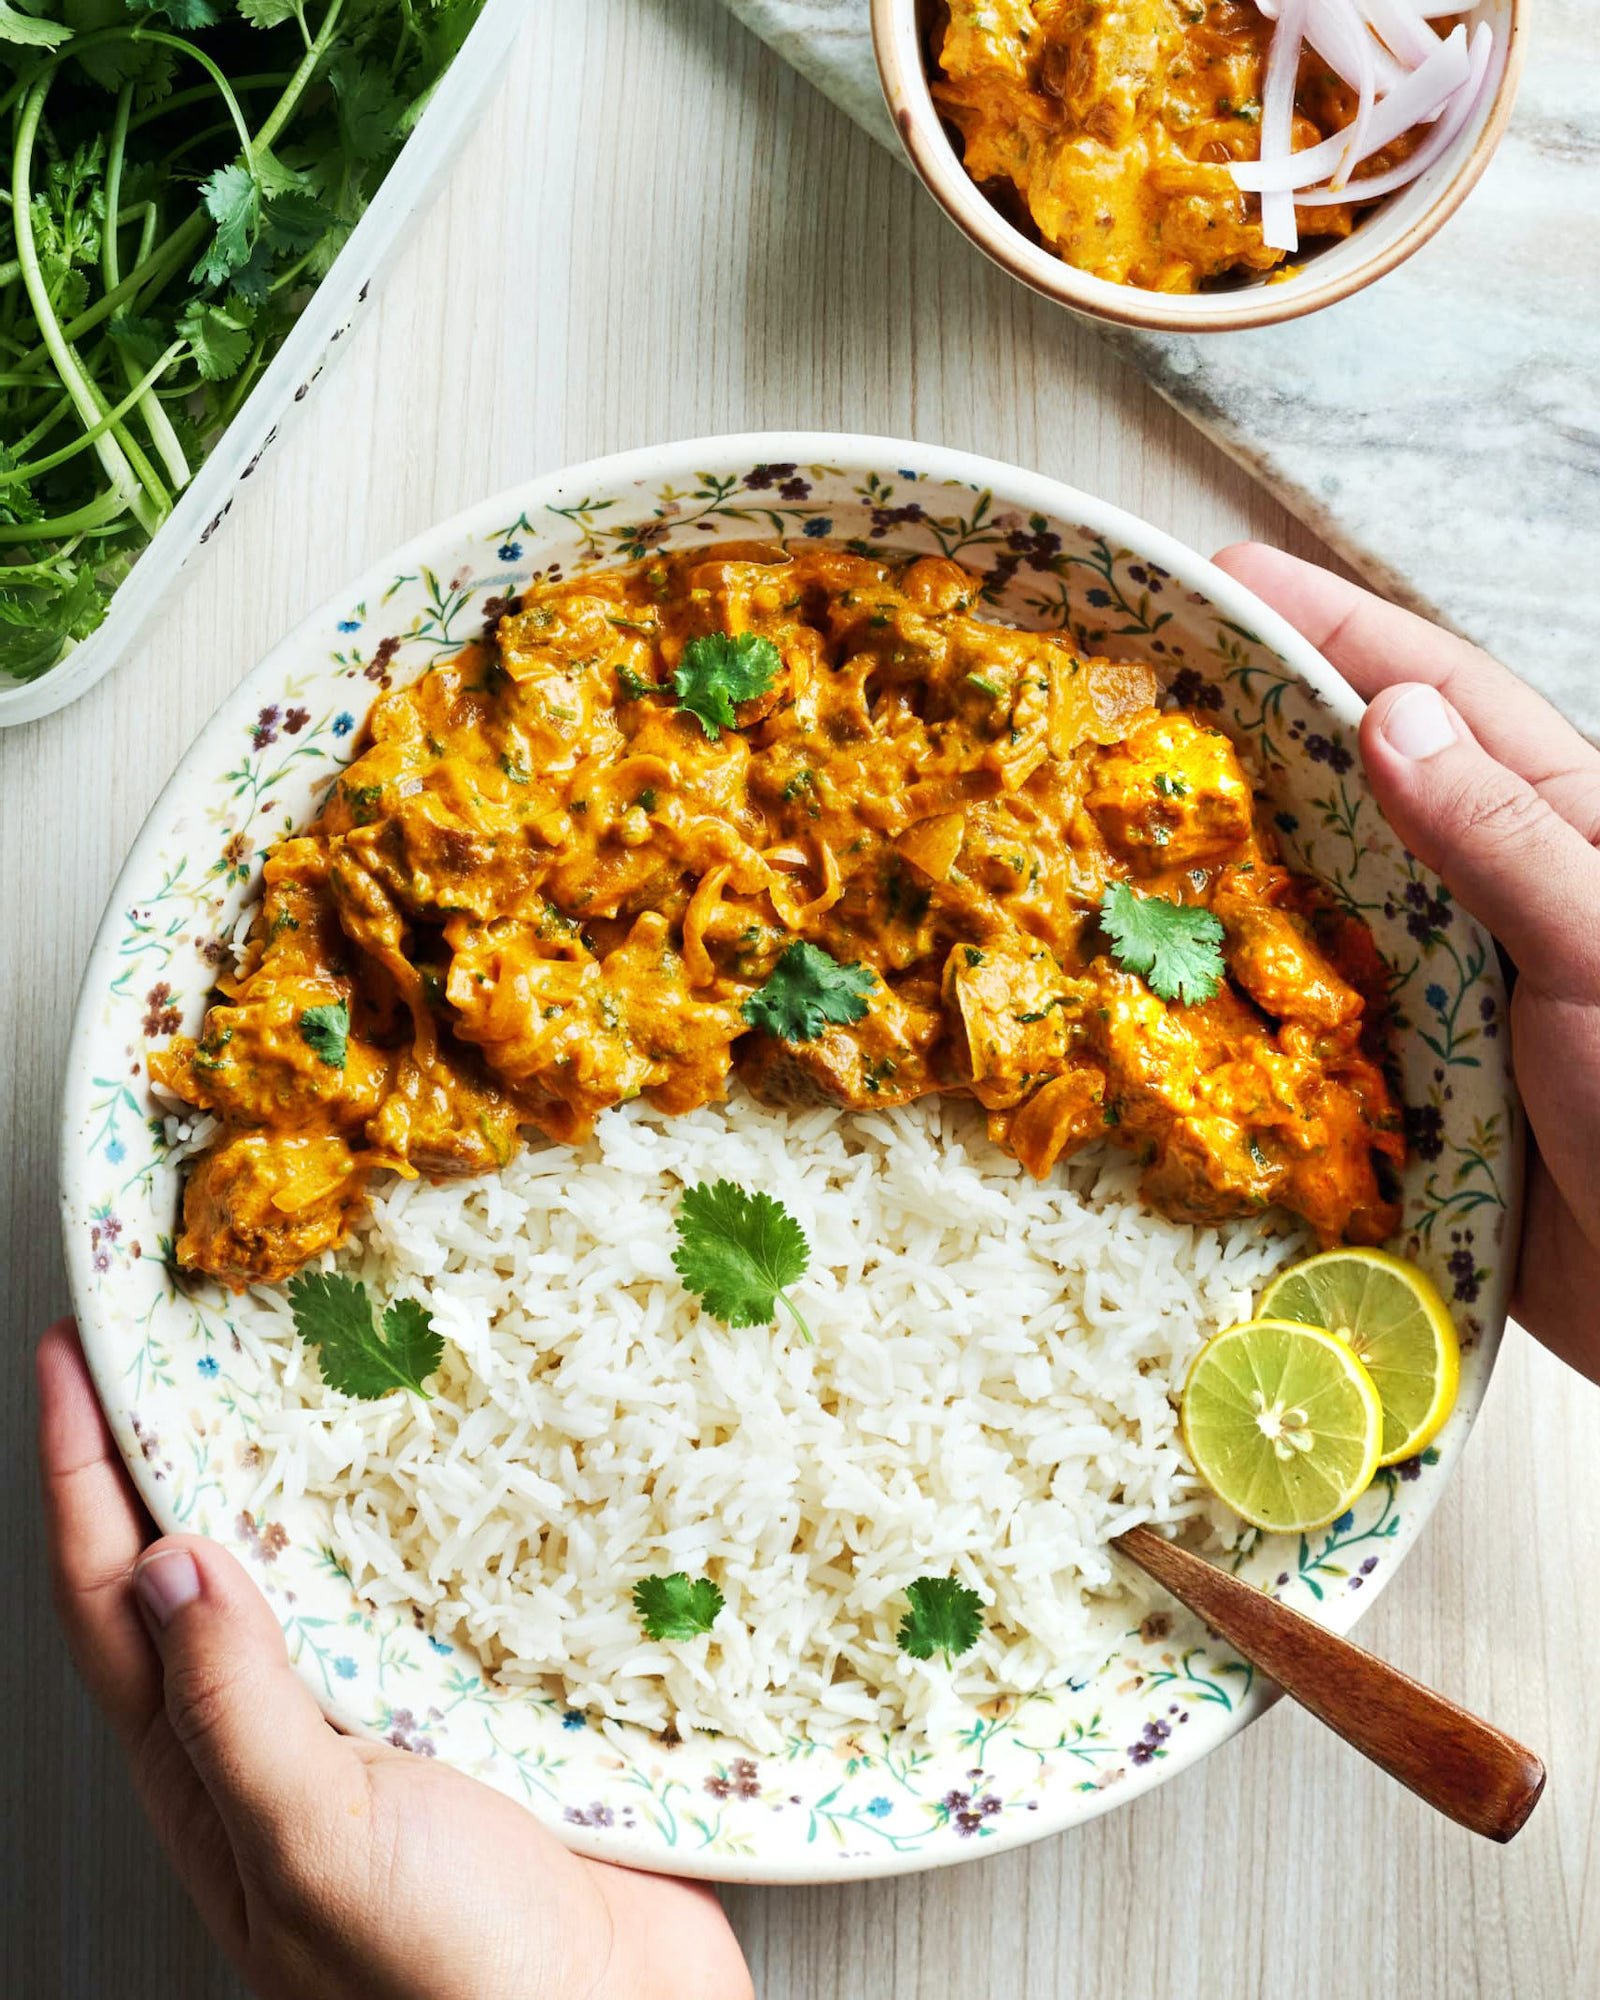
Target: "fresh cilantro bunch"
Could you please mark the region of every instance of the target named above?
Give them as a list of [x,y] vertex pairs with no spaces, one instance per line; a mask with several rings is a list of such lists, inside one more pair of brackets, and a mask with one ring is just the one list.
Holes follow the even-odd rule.
[[1221,948],[1225,929],[1213,912],[1155,896],[1142,896],[1120,881],[1106,890],[1100,908],[1100,922],[1112,945],[1112,955],[1120,966],[1143,977],[1154,993],[1165,1001],[1191,1004],[1211,999],[1219,988],[1225,967]]
[[0,675],[37,679],[103,620],[116,586],[164,521],[304,308],[480,12],[484,0],[0,0],[0,184],[21,196],[0,204],[0,325],[6,340],[0,380]]

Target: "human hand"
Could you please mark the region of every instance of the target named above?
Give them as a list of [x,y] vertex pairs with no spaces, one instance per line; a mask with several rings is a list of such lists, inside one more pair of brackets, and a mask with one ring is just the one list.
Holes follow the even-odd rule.
[[1587,1376],[1600,1381],[1600,852],[1600,752],[1538,695],[1470,643],[1300,560],[1259,544],[1224,549],[1214,560],[1294,624],[1370,704],[1360,732],[1363,758],[1375,798],[1402,841],[1504,945],[1519,973],[1509,1011],[1513,1063],[1532,1138],[1514,1314],[1541,1341]]
[[77,1668],[121,1737],[143,1805],[184,1884],[221,1947],[262,2000],[667,2000],[747,2000],[752,1990],[735,1939],[709,1890],[574,1857],[521,1806],[439,1762],[335,1732],[290,1666],[277,1620],[240,1565],[217,1545],[195,1535],[154,1539],[96,1401],[72,1321],[51,1326],[37,1351],[40,1456],[54,1596]]

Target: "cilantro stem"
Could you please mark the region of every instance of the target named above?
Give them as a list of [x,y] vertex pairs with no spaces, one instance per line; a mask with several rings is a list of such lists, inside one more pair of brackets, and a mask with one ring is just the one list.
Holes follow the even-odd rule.
[[[189,105],[207,100],[211,94],[210,85],[198,85],[161,99],[132,115],[129,125],[130,132],[137,132],[145,126]],[[250,75],[234,79],[232,87],[237,97],[259,90],[280,89],[289,81],[291,71],[277,71]]]
[[227,384],[228,394],[221,410],[220,421],[225,425],[240,408],[266,357],[265,341],[258,340],[254,345],[249,356],[234,378]]
[[807,1344],[815,1345],[815,1337],[805,1318],[789,1297],[786,1291],[779,1289],[776,1293],[776,1298],[787,1310],[795,1320]]
[[210,226],[210,220],[203,210],[197,209],[166,238],[161,245],[142,261],[112,290],[65,325],[63,331],[68,339],[75,340],[115,314],[119,308],[144,291],[164,282],[202,242]]
[[158,524],[170,511],[172,497],[161,477],[123,420],[113,414],[106,396],[92,377],[85,376],[90,397],[109,433],[122,448],[144,492],[158,509]]
[[119,228],[125,227],[137,218],[141,220],[140,244],[135,259],[136,264],[148,257],[153,246],[158,220],[157,206],[152,200],[132,206],[120,212],[117,219]]
[[[127,82],[119,92],[106,171],[106,223],[102,232],[102,272],[108,294],[115,289],[120,277],[118,238],[121,181],[133,94],[133,85]],[[168,350],[154,369],[139,384],[133,397],[176,492],[186,485],[192,473],[176,433],[157,396],[151,393],[158,377],[182,349],[181,342]],[[146,252],[155,232],[155,206],[148,202],[141,237],[141,251]],[[120,357],[126,379],[133,384],[137,365],[129,354]]]
[[71,40],[46,53],[41,61],[23,70],[15,84],[0,97],[0,119],[9,113],[21,100],[33,85],[45,79],[69,60],[108,44],[133,38],[139,31],[126,25],[113,25],[73,36]]
[[[56,316],[38,258],[31,203],[29,169],[44,102],[57,65],[51,64],[23,98],[16,136],[13,169],[13,223],[21,275],[47,351],[61,381],[86,426],[97,425],[102,412]],[[114,433],[99,438],[93,446],[114,489],[126,495],[140,526],[153,536],[162,516],[138,481],[131,464]]]
[[92,427],[84,431],[70,443],[43,457],[24,463],[0,467],[0,490],[56,468],[87,448],[146,397],[155,382],[184,350],[184,342],[174,341],[144,375],[135,379],[129,393]]
[[132,495],[129,489],[111,488],[71,512],[48,519],[14,524],[0,523],[0,545],[39,541],[50,536],[69,535],[100,526],[128,511],[132,502]]
[[331,43],[345,0],[329,0],[329,5],[314,41],[308,46],[306,54],[290,77],[288,84],[257,135],[257,145],[270,148],[320,64]]
[[317,254],[316,247],[305,252],[272,281],[269,290],[274,293],[290,288],[302,279],[307,269]]
[[249,125],[225,74],[209,55],[193,41],[157,29],[140,26],[129,30],[129,37],[132,41],[167,47],[194,60],[209,76],[223,99],[247,161],[251,159],[252,142]]
[[82,539],[79,535],[72,537],[45,562],[27,562],[16,564],[0,565],[0,589],[58,577],[60,565],[74,554]]
[[[13,453],[26,453],[34,444],[47,435],[67,416],[71,414],[73,407],[69,397],[62,395],[50,404],[41,418],[24,433],[9,447]],[[27,378],[30,386],[34,386],[31,378]]]

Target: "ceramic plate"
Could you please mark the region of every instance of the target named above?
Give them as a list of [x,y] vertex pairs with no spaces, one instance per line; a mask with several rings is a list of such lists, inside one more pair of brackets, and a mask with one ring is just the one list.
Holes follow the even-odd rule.
[[474,637],[508,595],[533,582],[716,538],[763,536],[855,541],[870,551],[944,551],[983,572],[994,611],[1018,623],[1067,628],[1085,649],[1152,658],[1181,700],[1207,709],[1255,755],[1287,853],[1369,921],[1392,972],[1411,1148],[1402,1243],[1451,1299],[1465,1340],[1460,1403],[1434,1448],[1380,1478],[1354,1510],[1312,1537],[1256,1540],[1236,1557],[1241,1572],[1338,1630],[1348,1627],[1395,1570],[1437,1500],[1480,1406],[1501,1331],[1516,1231],[1519,1159],[1499,968],[1490,942],[1392,836],[1365,789],[1355,741],[1361,703],[1310,647],[1240,586],[1155,529],[1068,487],[989,461],[893,440],[810,434],[729,438],[653,448],[530,482],[420,536],[310,617],[224,702],[168,785],[136,842],[96,938],[74,1025],[63,1114],[62,1202],[69,1267],[89,1359],[118,1440],[158,1522],[215,1536],[241,1557],[277,1612],[299,1669],[338,1724],[451,1762],[523,1800],[578,1849],[618,1862],[734,1880],[803,1881],[892,1873],[961,1860],[1078,1824],[1188,1767],[1260,1712],[1269,1696],[1250,1669],[1174,1606],[1128,1624],[1096,1673],[1048,1696],[985,1702],[950,1739],[926,1742],[861,1730],[757,1759],[726,1739],[667,1743],[485,1680],[474,1657],[402,1618],[375,1615],[344,1576],[316,1504],[259,1497],[257,1411],[274,1393],[247,1337],[252,1301],[175,1285],[169,1267],[180,1190],[147,1081],[149,1052],[200,1021],[206,993],[269,843],[306,820],[345,761],[371,699]]

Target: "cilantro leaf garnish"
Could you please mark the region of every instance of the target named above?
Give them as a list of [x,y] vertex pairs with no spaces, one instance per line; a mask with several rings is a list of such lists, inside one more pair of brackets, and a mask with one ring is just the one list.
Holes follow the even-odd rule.
[[398,1386],[425,1396],[423,1382],[440,1364],[444,1338],[434,1330],[431,1315],[419,1302],[407,1298],[394,1301],[383,1312],[380,1331],[365,1284],[338,1273],[302,1272],[288,1282],[287,1292],[300,1338],[316,1348],[322,1380],[340,1393],[367,1400],[379,1398]]
[[736,727],[735,704],[767,692],[783,666],[781,656],[771,641],[747,631],[736,637],[720,633],[704,635],[687,642],[672,678],[680,706],[697,716],[708,739],[718,740],[722,729]]
[[1141,896],[1122,881],[1107,888],[1100,907],[1100,921],[1112,944],[1112,956],[1124,969],[1142,976],[1158,998],[1189,1004],[1210,1000],[1219,988],[1224,968],[1221,948],[1225,928],[1213,912],[1155,896]]
[[347,1003],[342,1000],[302,1010],[297,1025],[301,1038],[323,1062],[336,1069],[343,1070],[346,1065],[350,1018]]
[[868,997],[876,982],[874,973],[859,964],[840,965],[827,951],[805,942],[794,942],[781,955],[764,985],[744,1001],[741,1014],[749,1025],[781,1039],[802,1042],[816,1040],[828,1024],[846,1025],[864,1017],[869,1009]]
[[706,1310],[732,1327],[770,1324],[780,1301],[794,1318],[808,1344],[813,1338],[810,1328],[784,1289],[806,1275],[810,1249],[801,1227],[779,1201],[764,1193],[749,1194],[728,1180],[701,1184],[685,1190],[675,1218],[679,1242],[672,1261],[688,1289],[699,1295]]
[[941,1653],[948,1664],[971,1649],[982,1631],[984,1622],[979,1594],[953,1577],[924,1576],[907,1585],[906,1595],[910,1606],[897,1631],[899,1650],[922,1661]]
[[724,1596],[718,1585],[706,1578],[691,1580],[683,1571],[664,1576],[656,1575],[640,1579],[633,1588],[632,1599],[648,1637],[656,1641],[683,1641],[708,1631],[724,1607]]

